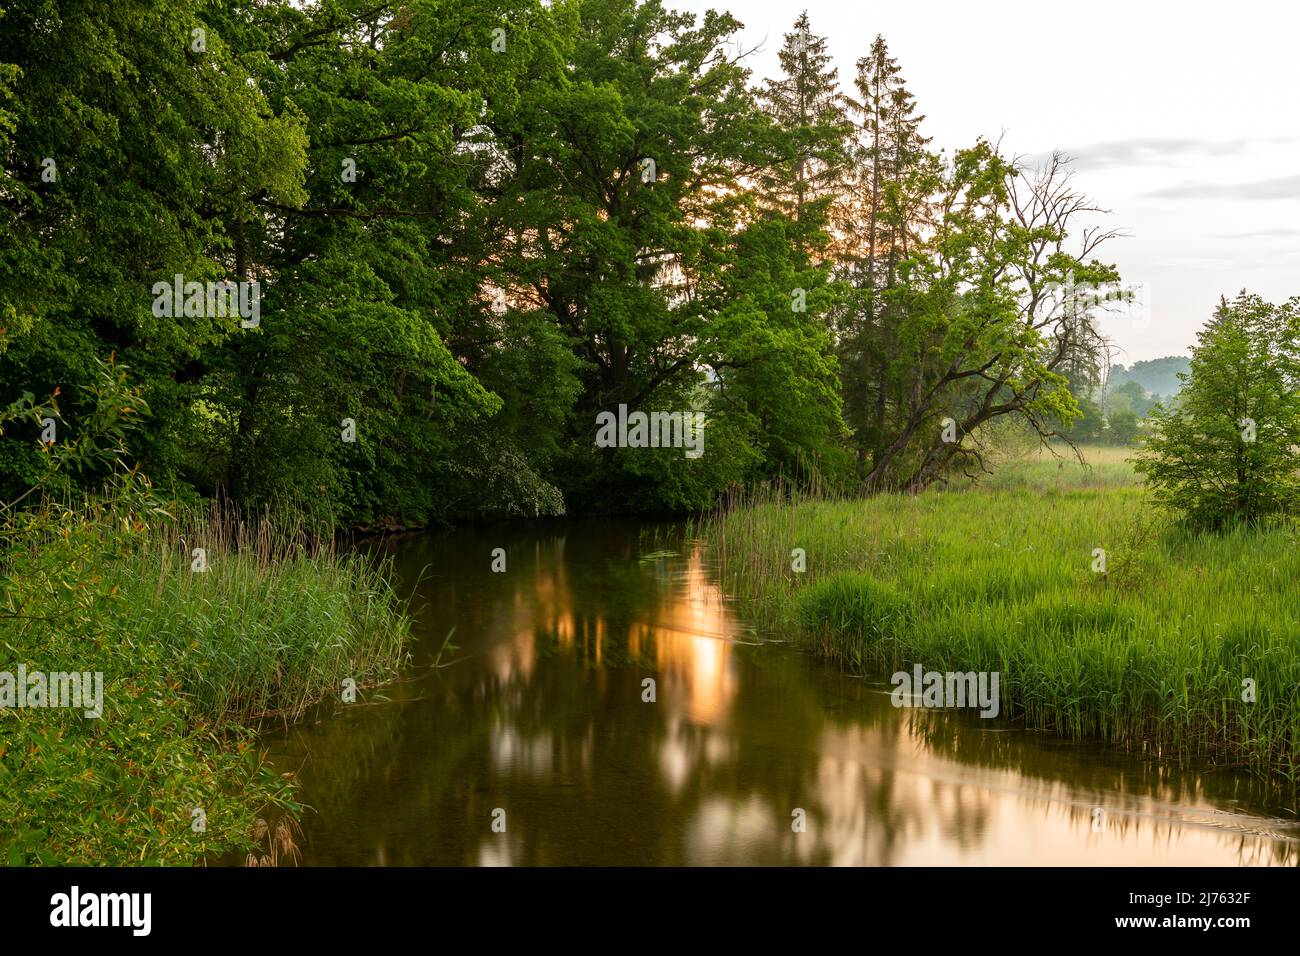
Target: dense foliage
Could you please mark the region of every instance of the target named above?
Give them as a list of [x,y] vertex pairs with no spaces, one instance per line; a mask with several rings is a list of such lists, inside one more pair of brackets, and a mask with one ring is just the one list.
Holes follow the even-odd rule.
[[[121,366],[104,366],[78,403],[93,410],[75,439],[42,447],[39,474],[20,507],[0,506],[0,864],[182,864],[238,853],[258,862],[292,852],[294,820],[301,810],[290,779],[273,771],[257,747],[254,728],[267,715],[291,717],[324,698],[337,698],[344,679],[362,687],[391,678],[402,663],[410,628],[384,570],[355,555],[341,555],[299,530],[237,520],[228,510],[181,511],[159,499],[147,479],[124,463],[124,444],[146,410]],[[31,685],[32,674],[95,675],[94,703],[79,695],[56,706],[53,676]],[[34,405],[29,396],[0,412],[0,432],[31,421],[58,421],[55,405]],[[91,469],[109,472],[107,492],[89,500],[74,493],[72,478]],[[196,546],[203,555],[201,569],[193,564]],[[277,813],[274,827],[260,814]]]
[[1278,306],[1244,292],[1231,302],[1223,300],[1212,321],[1200,332],[1178,404],[1173,409],[1157,409],[1154,428],[1138,466],[1158,499],[1194,524],[1211,528],[1237,523],[1254,524],[1271,517],[1294,515],[1300,508],[1300,297]]
[[[0,380],[9,396],[64,394],[62,438],[84,426],[80,392],[111,353],[132,367],[152,414],[132,445],[143,471],[173,495],[226,493],[244,505],[306,499],[347,525],[420,524],[467,517],[583,510],[687,510],[711,503],[722,488],[784,474],[885,487],[919,487],[981,462],[984,426],[1008,416],[1048,436],[1078,415],[1069,377],[1098,364],[1098,339],[1086,310],[1056,308],[1045,291],[1064,282],[1102,284],[1116,278],[1092,253],[1107,233],[1070,233],[1089,205],[1071,189],[1058,159],[1038,171],[1018,170],[985,141],[947,155],[930,150],[914,100],[882,37],[865,50],[847,94],[805,15],[782,41],[779,76],[756,81],[734,42],[739,23],[728,14],[678,15],[653,0],[415,0],[411,3],[157,0],[129,3],[21,0],[0,15]],[[596,416],[620,408],[705,415],[704,454],[659,447],[596,447]],[[16,429],[0,440],[0,500],[9,500],[39,471],[37,431]],[[256,287],[255,309],[225,312],[186,283]]]

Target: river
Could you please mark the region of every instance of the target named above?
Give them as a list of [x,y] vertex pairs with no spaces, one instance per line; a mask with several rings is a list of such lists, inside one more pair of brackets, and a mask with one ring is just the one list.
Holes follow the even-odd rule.
[[[1058,739],[998,720],[893,707],[887,678],[850,675],[746,621],[745,609],[721,592],[706,549],[677,526],[609,520],[482,527],[394,538],[376,547],[390,554],[419,615],[411,665],[403,679],[265,739],[277,769],[296,772],[308,805],[300,848],[304,865],[1185,865],[1296,865],[1300,860],[1300,827],[1284,788],[1237,771],[1184,766]],[[505,571],[491,571],[496,548],[505,550]]]

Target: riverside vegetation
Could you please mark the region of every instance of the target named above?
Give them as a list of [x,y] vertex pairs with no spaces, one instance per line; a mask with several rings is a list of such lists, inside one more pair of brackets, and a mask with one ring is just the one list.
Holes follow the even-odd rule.
[[[250,526],[217,509],[184,511],[175,519],[159,508],[142,479],[134,474],[107,499],[70,507],[48,503],[21,521],[22,547],[7,549],[0,572],[0,648],[6,661],[103,673],[105,709],[101,719],[86,719],[78,709],[0,712],[0,817],[4,822],[4,860],[9,864],[183,864],[238,850],[259,859],[291,836],[291,821],[302,811],[290,780],[267,766],[258,750],[255,730],[266,720],[291,720],[322,699],[337,698],[344,678],[361,687],[391,678],[403,660],[409,627],[384,570],[359,556],[340,554],[324,540],[265,521]],[[207,571],[193,571],[191,543],[204,545]],[[266,813],[287,821],[267,841]]]
[[[94,719],[73,708],[0,709],[0,860],[8,864],[189,864],[238,851],[257,863],[291,853],[295,822],[302,809],[291,781],[268,766],[257,747],[256,729],[266,720],[292,720],[317,701],[337,697],[344,678],[361,687],[391,678],[403,661],[410,629],[383,565],[336,551],[329,539],[281,519],[248,520],[220,504],[162,504],[143,475],[121,462],[121,442],[142,410],[139,395],[125,384],[125,371],[113,369],[94,396],[96,434],[46,453],[50,464],[29,508],[5,508],[0,526],[0,659],[38,669],[102,672],[104,713]],[[89,498],[60,487],[59,477],[96,459],[112,461],[114,473],[107,492]],[[56,411],[12,406],[0,422]]]
[[[820,652],[857,669],[892,668],[920,663],[937,670],[1000,671],[1004,717],[1032,727],[1171,756],[1187,754],[1296,778],[1300,755],[1300,625],[1295,616],[1295,583],[1300,577],[1300,543],[1294,523],[1238,527],[1222,533],[1197,532],[1153,514],[1151,496],[1124,460],[1131,450],[1089,448],[1087,465],[1042,454],[1004,464],[989,485],[909,496],[883,496],[864,501],[781,492],[775,489],[729,503],[703,530],[721,563],[727,586],[744,597],[762,620],[797,632]],[[791,571],[793,548],[806,550],[807,572]],[[1095,570],[1097,548],[1105,550],[1105,571]]]
[[[1063,155],[1030,169],[984,138],[949,152],[932,150],[902,68],[877,36],[842,85],[827,41],[802,14],[781,41],[775,77],[753,77],[731,14],[679,15],[657,0],[410,0],[401,4],[243,0],[65,4],[14,0],[0,9],[0,402],[0,549],[0,661],[105,674],[104,719],[58,710],[0,712],[0,816],[8,862],[190,862],[239,850],[258,860],[292,852],[292,829],[269,828],[259,810],[300,811],[292,786],[257,755],[258,723],[295,718],[351,678],[364,685],[395,674],[410,627],[385,569],[333,551],[334,528],[409,528],[573,512],[685,514],[709,510],[730,487],[756,488],[791,474],[846,496],[754,498],[709,525],[734,589],[856,667],[902,659],[1003,672],[1004,713],[1035,726],[1296,773],[1297,636],[1283,590],[1295,576],[1300,309],[1242,297],[1221,312],[1225,335],[1195,374],[1218,388],[1144,423],[1145,388],[1095,401],[1110,353],[1091,304],[1127,290],[1101,253],[1114,231],[1084,227],[1099,210],[1074,187]],[[994,461],[1012,435],[1165,441],[1146,493],[1117,460],[1073,478],[1049,461],[1001,470],[979,490],[927,491]],[[594,440],[597,426],[620,407],[707,425],[689,449]],[[1219,520],[1214,536],[1151,518],[1155,500]],[[1236,436],[1242,416],[1258,421],[1260,442],[1245,450]],[[279,507],[286,500],[321,508],[325,522]],[[807,549],[807,574],[787,572],[793,547]],[[1104,575],[1090,571],[1095,548],[1110,558]]]

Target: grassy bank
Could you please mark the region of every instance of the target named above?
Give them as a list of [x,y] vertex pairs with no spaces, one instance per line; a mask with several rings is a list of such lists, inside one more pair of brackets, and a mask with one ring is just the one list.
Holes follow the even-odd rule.
[[[260,813],[291,819],[300,811],[291,783],[268,767],[257,750],[256,729],[266,720],[290,720],[316,701],[338,696],[345,677],[364,687],[393,677],[403,658],[410,627],[383,569],[341,552],[295,528],[266,522],[248,524],[213,509],[173,515],[160,511],[142,486],[133,484],[105,502],[74,509],[46,505],[9,519],[0,582],[0,670],[103,672],[103,714],[97,719],[70,708],[0,709],[0,863],[21,864],[194,864],[208,857],[240,851],[259,859],[291,851],[292,826],[268,827]],[[203,565],[196,565],[195,548],[203,549]]]
[[[1296,777],[1300,756],[1300,628],[1296,613],[1296,581],[1300,579],[1300,554],[1295,527],[1194,536],[1161,523],[1118,450],[1092,451],[1093,469],[1038,456],[1005,467],[988,487],[851,501],[757,499],[729,509],[704,528],[729,584],[765,621],[794,629],[824,653],[856,668],[923,667],[943,671],[998,671],[1001,675],[1002,715],[1036,728],[1169,753],[1191,753]],[[807,572],[792,572],[791,551],[805,549]],[[1255,702],[1242,700],[1246,680],[1254,682]],[[1105,550],[1105,572],[1095,571],[1096,549]]]

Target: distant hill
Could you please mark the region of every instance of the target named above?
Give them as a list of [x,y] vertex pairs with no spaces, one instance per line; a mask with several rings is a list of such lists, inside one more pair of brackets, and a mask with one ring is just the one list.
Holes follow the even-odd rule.
[[1112,365],[1108,380],[1108,387],[1112,389],[1128,381],[1135,381],[1150,394],[1167,398],[1180,391],[1182,384],[1177,377],[1179,373],[1186,373],[1190,366],[1190,359],[1185,356],[1170,356],[1152,360],[1138,361],[1128,368],[1121,364]]

